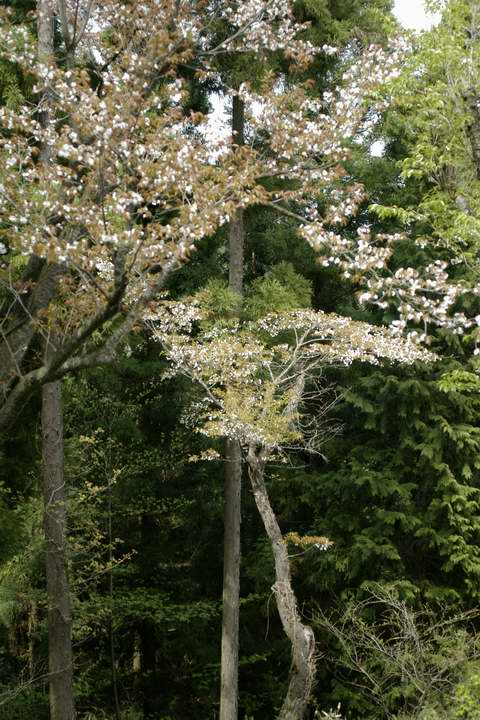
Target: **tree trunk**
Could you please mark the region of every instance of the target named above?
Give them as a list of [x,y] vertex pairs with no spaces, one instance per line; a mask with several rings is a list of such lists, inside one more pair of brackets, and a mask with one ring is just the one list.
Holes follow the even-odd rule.
[[[38,61],[43,64],[52,65],[55,63],[54,45],[54,29],[55,7],[55,0],[37,0],[37,9]],[[48,84],[43,90],[43,94],[39,110],[39,119],[41,124],[44,128],[48,128],[52,121],[52,89]],[[46,163],[50,162],[52,154],[52,149],[50,143],[46,142],[42,144],[40,158],[42,162]]]
[[226,440],[225,445],[226,464],[225,469],[224,512],[224,546],[222,630],[220,720],[236,720],[238,715],[238,674],[239,652],[239,613],[241,545],[240,540],[241,514],[241,485],[242,467],[241,448],[236,440]]
[[250,480],[256,504],[264,525],[265,530],[270,540],[275,562],[275,582],[273,589],[279,614],[283,628],[292,645],[292,660],[288,690],[277,720],[303,720],[308,710],[312,688],[315,678],[315,642],[313,630],[308,626],[303,624],[298,610],[296,597],[292,585],[288,550],[270,502],[264,480],[264,461],[255,454],[251,447],[247,458]]
[[[222,615],[221,676],[220,709],[220,720],[237,720],[238,714],[239,623],[241,540],[241,499],[242,455],[239,443],[234,440],[225,440],[224,522],[223,608]],[[241,299],[243,291],[244,237],[243,211],[239,209],[230,224],[229,237],[229,286]],[[232,120],[232,137],[235,144],[241,146],[244,142],[244,105],[239,96],[235,95],[233,99]]]
[[[44,528],[46,547],[46,570],[48,613],[49,671],[50,720],[74,720],[75,714],[73,691],[73,678],[70,593],[66,564],[66,496],[64,474],[63,421],[61,381],[44,384],[42,388],[42,438],[43,472]],[[49,65],[55,63],[54,44],[55,0],[37,0],[38,61]],[[48,87],[44,90],[39,117],[43,126],[48,127],[53,120],[52,89]],[[41,163],[51,162],[52,149],[48,142],[41,147]],[[45,354],[47,360],[52,354],[53,348],[48,339]]]
[[70,594],[66,568],[66,498],[63,462],[63,422],[61,400],[61,382],[57,381],[43,386],[42,391],[43,488],[44,506],[44,528],[46,543],[46,568],[48,612],[49,664],[50,708],[51,720],[73,720],[75,716],[72,680],[73,673],[72,662]]
[[[243,293],[244,265],[244,245],[245,237],[243,212],[240,208],[236,213],[230,224],[229,235],[229,287],[241,297]],[[237,95],[233,95],[232,120],[232,140],[235,145],[240,146],[244,145],[244,104],[242,99]]]

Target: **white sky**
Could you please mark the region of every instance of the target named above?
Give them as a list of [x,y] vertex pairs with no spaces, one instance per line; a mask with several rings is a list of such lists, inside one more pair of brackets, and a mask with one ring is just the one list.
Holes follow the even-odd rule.
[[427,13],[425,9],[423,0],[395,0],[394,12],[398,19],[406,28],[420,30],[426,29],[432,26],[436,20],[436,16]]

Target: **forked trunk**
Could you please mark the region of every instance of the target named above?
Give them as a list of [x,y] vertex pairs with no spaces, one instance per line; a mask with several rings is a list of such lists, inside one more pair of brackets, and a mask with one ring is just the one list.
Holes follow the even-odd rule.
[[290,641],[292,649],[292,662],[290,672],[288,690],[277,720],[303,720],[308,710],[316,670],[315,665],[315,642],[313,630],[302,622],[298,609],[296,597],[292,587],[290,565],[287,547],[271,505],[264,480],[264,464],[251,447],[247,458],[250,481],[256,504],[272,547],[275,565],[275,583],[273,587],[277,606],[283,628]]

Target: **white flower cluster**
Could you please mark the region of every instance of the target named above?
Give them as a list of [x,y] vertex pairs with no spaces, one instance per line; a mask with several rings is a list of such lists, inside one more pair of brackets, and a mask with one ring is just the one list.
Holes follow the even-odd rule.
[[306,422],[299,415],[308,379],[316,376],[321,368],[334,365],[349,365],[356,361],[377,364],[382,361],[410,364],[417,361],[430,362],[436,360],[435,355],[419,346],[413,339],[400,337],[394,328],[376,326],[337,315],[305,310],[270,315],[258,321],[243,325],[236,323],[202,332],[197,321],[202,320],[202,311],[196,304],[174,303],[169,301],[160,309],[155,322],[151,324],[153,337],[161,343],[171,364],[170,375],[181,374],[188,376],[204,391],[204,400],[192,407],[189,415],[191,423],[207,436],[235,438],[246,445],[253,443],[273,449],[309,444],[309,435],[312,431],[318,443],[318,423]]
[[[362,303],[373,303],[385,308],[392,306],[398,311],[401,319],[394,324],[398,332],[404,332],[409,324],[418,325],[426,328],[430,324],[447,328],[461,335],[467,327],[475,326],[475,319],[470,319],[462,312],[455,311],[455,306],[461,296],[472,290],[449,279],[446,262],[436,261],[419,270],[412,268],[400,268],[393,275],[379,276],[372,275],[367,281],[367,288],[360,298]],[[426,340],[426,333],[422,333],[422,341]]]
[[300,348],[307,358],[318,357],[324,359],[325,364],[343,364],[348,365],[355,361],[377,364],[381,361],[406,364],[411,364],[418,361],[431,362],[437,358],[434,354],[420,346],[413,338],[400,336],[396,327],[374,325],[331,313],[304,310],[277,315],[270,315],[258,322],[258,328],[275,338],[286,332],[295,333],[296,338],[301,337],[302,341],[299,347],[297,341],[297,354]]
[[[245,51],[267,51],[271,52],[282,50],[292,57],[296,56],[307,62],[318,50],[309,42],[298,39],[299,32],[305,27],[298,24],[295,20],[293,14],[293,3],[289,0],[243,0],[239,2],[229,3],[220,14],[237,30],[228,46],[238,52]],[[323,51],[330,54],[336,50],[330,46],[324,46]],[[237,32],[243,30],[242,34]]]
[[[362,187],[347,182],[344,165],[350,139],[365,128],[365,118],[376,116],[367,100],[377,85],[397,72],[401,50],[389,53],[373,46],[347,70],[340,86],[320,100],[313,99],[307,86],[287,87],[277,80],[259,96],[242,87],[241,93],[250,108],[248,137],[252,142],[239,150],[227,139],[208,140],[205,133],[206,120],[197,113],[187,117],[181,107],[186,87],[175,71],[200,50],[205,57],[205,76],[215,80],[219,69],[209,66],[209,54],[246,50],[257,52],[283,49],[303,63],[314,50],[296,38],[303,27],[296,24],[289,0],[249,0],[227,4],[219,13],[232,33],[214,49],[206,31],[219,12],[218,5],[157,0],[129,4],[108,0],[98,5],[86,30],[93,38],[100,87],[94,88],[85,68],[38,64],[34,43],[26,30],[8,25],[8,12],[0,17],[0,55],[14,60],[35,77],[38,102],[0,110],[0,122],[6,131],[0,141],[0,218],[13,251],[71,265],[89,285],[95,304],[113,292],[117,254],[122,254],[125,295],[129,302],[148,291],[159,269],[174,260],[180,263],[188,259],[199,241],[215,232],[240,209],[263,204],[291,214],[289,203],[295,203],[301,223],[300,233],[318,251],[326,265],[336,265],[346,277],[366,275],[369,283],[362,300],[386,304],[399,301],[405,323],[434,319],[449,326],[451,310],[460,292],[449,283],[446,271],[435,264],[417,276],[407,268],[387,280],[379,277],[389,260],[396,237],[372,237],[369,228],[361,227],[355,240],[340,232],[365,199]],[[268,191],[263,181],[267,176],[296,181]],[[49,163],[40,162],[41,149],[48,149]],[[50,120],[39,123],[40,110]],[[245,373],[249,357],[241,355]],[[323,218],[317,208],[327,205]],[[327,55],[335,50],[327,46],[322,49]],[[230,357],[225,339],[225,362]],[[457,328],[465,320],[457,315]]]

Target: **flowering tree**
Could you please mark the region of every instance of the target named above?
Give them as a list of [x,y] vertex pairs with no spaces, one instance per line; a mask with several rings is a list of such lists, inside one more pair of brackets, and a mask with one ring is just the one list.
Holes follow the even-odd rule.
[[[312,59],[314,48],[297,37],[302,28],[295,23],[290,0],[270,0],[224,3],[178,0],[149,0],[145,3],[101,2],[41,2],[51,25],[55,14],[63,36],[54,53],[42,51],[23,25],[13,25],[7,11],[3,13],[0,52],[34,82],[33,96],[1,110],[0,199],[2,270],[5,306],[0,325],[1,428],[6,426],[32,390],[78,369],[114,360],[117,349],[154,303],[172,272],[189,258],[199,240],[215,231],[246,208],[261,204],[300,219],[300,233],[325,256],[324,262],[339,265],[345,273],[383,271],[395,238],[373,237],[365,227],[354,242],[344,238],[339,231],[365,199],[362,188],[352,183],[345,169],[349,139],[365,127],[365,98],[397,65],[398,55],[370,47],[359,63],[347,69],[341,87],[320,99],[313,99],[308,83],[290,86],[267,74],[256,93],[246,84],[236,91],[246,111],[246,143],[240,148],[208,131],[208,117],[184,111],[189,98],[185,69],[193,69],[199,83],[218,79],[218,57],[245,52],[260,57],[282,50],[300,70]],[[277,447],[266,438],[248,443],[249,466],[260,496],[265,458],[258,456],[258,448]],[[284,411],[288,385],[273,383],[273,395]],[[35,337],[45,338],[51,350],[45,359],[35,356]],[[402,286],[413,287],[417,279],[408,271],[393,288],[396,297]],[[331,329],[341,346],[342,323]],[[295,412],[284,414],[290,432]],[[383,291],[366,297],[383,303]],[[370,341],[382,339],[373,329]],[[48,147],[48,162],[41,156]]]
[[[56,50],[56,58],[39,62],[34,41],[25,26],[12,24],[7,11],[3,11],[0,53],[35,81],[33,97],[1,111],[2,135],[0,161],[2,282],[7,298],[1,326],[2,389],[1,428],[10,422],[20,404],[36,386],[83,367],[112,361],[116,350],[163,287],[172,271],[188,259],[199,239],[214,232],[240,209],[263,203],[289,213],[287,206],[296,203],[307,226],[315,216],[315,206],[324,201],[326,189],[339,184],[342,189],[330,201],[342,217],[354,211],[360,192],[345,179],[346,140],[364,122],[364,96],[388,74],[398,58],[371,47],[359,65],[347,72],[346,87],[331,97],[313,101],[306,86],[299,85],[293,92],[267,76],[257,96],[243,87],[251,143],[234,153],[230,139],[207,134],[208,117],[183,111],[188,92],[182,69],[192,63],[200,80],[215,78],[217,57],[232,52],[267,53],[283,48],[300,68],[310,61],[314,48],[297,38],[298,32],[288,0],[222,4],[166,0],[129,4],[112,1],[100,4],[89,3],[76,13],[77,3],[59,3],[57,13],[63,29],[63,42]],[[56,326],[55,351],[45,363],[32,355],[32,341],[37,334],[46,334],[52,321]],[[212,29],[220,20],[229,31],[217,43]],[[39,148],[49,146],[50,163],[39,163]],[[285,190],[285,183],[266,189],[266,178],[292,181]],[[21,257],[30,258],[23,274],[13,269]],[[45,99],[54,98],[55,111],[46,115]],[[261,112],[251,113],[252,102]],[[78,59],[72,63],[72,46]],[[255,143],[261,131],[263,144]]]
[[438,0],[430,4],[434,9],[442,12],[442,19],[436,27],[421,36],[404,70],[393,85],[394,99],[392,113],[398,114],[398,120],[408,122],[405,132],[405,142],[408,152],[402,163],[402,174],[405,181],[417,180],[423,193],[416,205],[397,211],[399,219],[412,224],[417,221],[426,223],[437,246],[454,252],[478,272],[478,204],[480,173],[480,111],[479,106],[480,8],[477,0]]
[[414,236],[419,247],[431,256],[433,248],[437,259],[422,267],[400,268],[387,279],[372,273],[363,300],[400,308],[399,330],[413,322],[419,325],[440,325],[460,334],[469,329],[478,337],[479,318],[472,312],[454,312],[463,299],[463,308],[471,308],[479,294],[478,271],[478,257],[480,154],[480,87],[479,82],[480,34],[480,7],[476,0],[433,0],[427,4],[442,15],[439,24],[417,39],[401,73],[390,86],[392,102],[386,118],[384,139],[388,142],[393,128],[397,134],[400,126],[406,153],[401,163],[401,183],[415,187],[413,201],[402,207],[372,206],[373,211],[382,219],[394,220],[405,229],[406,236]]
[[[294,311],[280,315],[272,315],[242,326],[236,321],[205,330],[195,327],[203,318],[201,308],[193,304],[166,303],[151,324],[154,337],[162,344],[171,363],[171,374],[182,373],[199,385],[203,392],[201,400],[192,407],[188,420],[196,430],[211,438],[226,437],[241,444],[248,470],[253,495],[272,548],[275,564],[275,582],[273,589],[282,625],[292,647],[292,662],[288,690],[279,715],[280,720],[297,720],[305,717],[315,676],[315,642],[313,632],[302,620],[292,585],[287,539],[283,537],[269,498],[265,481],[266,465],[274,457],[286,458],[287,451],[297,449],[317,453],[331,430],[328,414],[334,402],[331,391],[322,375],[323,368],[334,365],[348,365],[355,361],[378,363],[382,361],[412,363],[417,360],[432,361],[434,356],[416,345],[412,340],[399,338],[394,330],[334,315],[311,311]],[[330,542],[324,538],[317,538],[317,544],[326,549]],[[208,451],[205,458],[217,457],[214,451]],[[313,416],[310,409],[312,400],[317,409]]]

